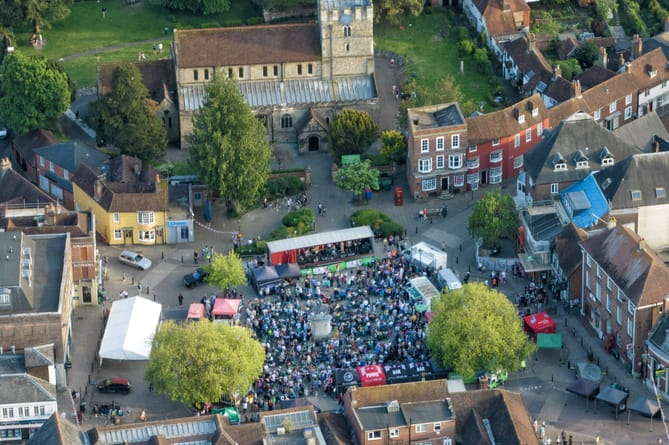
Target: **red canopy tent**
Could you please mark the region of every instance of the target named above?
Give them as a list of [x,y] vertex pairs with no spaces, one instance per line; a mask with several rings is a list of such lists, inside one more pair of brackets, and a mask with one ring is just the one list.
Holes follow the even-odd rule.
[[541,333],[551,334],[556,332],[556,322],[545,312],[528,315],[523,318],[524,330],[532,335],[536,342],[537,334]]
[[198,320],[205,317],[205,311],[204,304],[200,303],[192,303],[189,307],[187,318],[189,320]]
[[378,386],[386,384],[386,378],[384,370],[382,365],[367,365],[365,366],[361,366],[357,368],[358,373],[360,377],[361,384],[363,387],[368,386]]
[[234,317],[238,312],[241,301],[240,299],[229,299],[217,298],[215,301],[214,306],[212,310],[212,315],[215,317]]

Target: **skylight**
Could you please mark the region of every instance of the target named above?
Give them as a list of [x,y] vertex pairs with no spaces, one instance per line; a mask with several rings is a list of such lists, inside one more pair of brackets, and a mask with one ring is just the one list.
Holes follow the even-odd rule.
[[642,197],[641,192],[640,190],[632,190],[631,193],[631,197],[632,201],[641,201]]
[[667,198],[666,197],[666,192],[664,187],[658,187],[655,189],[656,193],[656,197],[659,199]]

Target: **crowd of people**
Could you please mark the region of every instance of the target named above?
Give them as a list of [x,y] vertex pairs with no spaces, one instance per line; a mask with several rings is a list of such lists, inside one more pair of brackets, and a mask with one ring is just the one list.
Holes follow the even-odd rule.
[[[330,272],[320,276],[306,276],[279,290],[278,296],[271,298],[256,298],[246,303],[242,320],[265,346],[266,359],[262,375],[256,382],[255,392],[245,399],[259,409],[272,409],[285,400],[313,394],[318,390],[333,396],[338,396],[334,369],[349,369],[370,364],[397,362],[409,363],[429,360],[429,352],[425,344],[427,321],[424,314],[416,310],[416,302],[406,291],[407,281],[419,272],[402,256],[385,258],[358,269]],[[327,338],[315,339],[313,333],[313,319],[315,314],[325,314],[331,317],[332,330]]]

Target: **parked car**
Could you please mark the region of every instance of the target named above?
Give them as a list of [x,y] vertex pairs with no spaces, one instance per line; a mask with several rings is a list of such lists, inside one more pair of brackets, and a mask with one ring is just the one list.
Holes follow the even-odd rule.
[[208,276],[208,272],[201,268],[197,268],[196,270],[189,274],[184,275],[183,281],[184,285],[188,288],[193,288],[202,283],[207,276]]
[[150,268],[152,264],[151,260],[135,252],[127,250],[124,250],[119,256],[119,261],[124,264],[144,270],[146,270]]
[[131,390],[131,381],[127,378],[116,377],[103,380],[99,382],[97,386],[99,391],[105,393],[113,393],[128,394]]

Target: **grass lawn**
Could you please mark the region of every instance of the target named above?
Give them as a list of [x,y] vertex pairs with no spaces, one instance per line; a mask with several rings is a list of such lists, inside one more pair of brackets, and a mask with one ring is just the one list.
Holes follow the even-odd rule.
[[[40,54],[55,60],[70,55],[120,44],[125,44],[150,39],[156,39],[156,43],[163,42],[167,56],[173,28],[190,28],[227,26],[261,22],[261,12],[248,0],[232,0],[232,8],[228,13],[208,16],[199,16],[183,13],[171,13],[165,9],[142,2],[129,6],[126,0],[104,0],[100,3],[93,1],[76,2],[72,5],[71,13],[66,19],[53,24],[53,28],[44,30],[42,34],[47,43],[41,50],[34,49],[29,45],[31,30],[25,30],[17,33],[17,47],[28,53]],[[65,68],[80,86],[94,86],[96,55],[76,60],[65,62]],[[100,61],[123,60],[136,60],[138,51],[144,51],[147,57],[152,56],[151,45],[144,44],[127,50],[99,54]],[[101,7],[107,8],[106,18],[102,18]],[[114,54],[124,58],[114,59]]]
[[429,88],[434,86],[438,80],[446,75],[450,75],[457,85],[465,98],[472,100],[477,104],[481,101],[487,102],[486,111],[490,111],[490,107],[495,106],[490,101],[493,91],[489,80],[491,76],[482,70],[471,60],[465,60],[464,67],[464,74],[460,74],[460,59],[455,38],[449,31],[452,27],[465,24],[455,23],[455,19],[447,12],[435,7],[432,13],[406,19],[403,29],[397,26],[383,25],[375,25],[375,43],[377,47],[392,51],[405,57],[407,64],[407,72],[410,77],[415,72],[417,82]]

